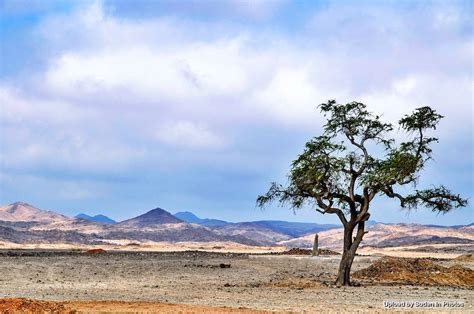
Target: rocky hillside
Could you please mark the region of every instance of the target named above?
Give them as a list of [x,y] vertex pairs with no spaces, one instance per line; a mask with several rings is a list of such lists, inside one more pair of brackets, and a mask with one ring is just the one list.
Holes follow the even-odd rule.
[[244,237],[265,245],[272,245],[279,241],[287,240],[291,238],[291,237],[285,234],[277,232],[269,228],[256,223],[250,222],[246,222],[240,223],[227,224],[223,226],[218,227],[214,227],[213,230],[222,235],[231,236],[239,236]]
[[[455,244],[467,244],[474,243],[474,227],[470,226],[457,226],[453,227],[435,226],[427,226],[419,224],[388,224],[378,223],[367,228],[368,233],[363,238],[362,246],[382,247],[401,246],[432,244],[444,244],[448,243]],[[341,228],[319,232],[319,246],[337,249],[342,248],[343,231]],[[314,238],[314,234],[304,236],[285,241],[280,241],[278,244],[290,247],[312,247]]]

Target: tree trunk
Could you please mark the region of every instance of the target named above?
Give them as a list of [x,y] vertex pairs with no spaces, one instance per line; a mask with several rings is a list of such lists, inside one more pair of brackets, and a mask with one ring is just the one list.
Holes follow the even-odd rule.
[[355,238],[353,239],[352,237],[355,225],[349,224],[344,226],[344,241],[343,252],[341,260],[339,267],[338,276],[336,281],[336,285],[341,286],[351,286],[350,273],[353,261],[358,247],[365,233],[364,228],[365,222],[360,222],[362,223],[358,223],[358,230]]

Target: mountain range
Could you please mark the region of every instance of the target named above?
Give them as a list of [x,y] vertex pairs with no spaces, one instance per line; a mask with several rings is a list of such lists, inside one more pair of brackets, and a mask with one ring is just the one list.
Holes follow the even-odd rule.
[[[174,215],[163,209],[156,208],[136,217],[120,222],[116,222],[103,215],[92,216],[81,214],[73,218],[58,214],[52,211],[41,210],[21,201],[0,207],[0,243],[64,243],[101,244],[127,242],[222,242],[260,246],[311,247],[315,233],[319,233],[320,247],[341,248],[342,230],[338,225],[265,220],[259,221],[234,223],[216,219],[200,218],[190,212],[179,212]],[[413,224],[386,224],[369,221],[368,226],[369,233],[364,237],[363,246],[382,247],[433,244],[449,244],[474,245],[474,225],[470,225],[449,227]]]
[[189,223],[194,223],[210,227],[222,226],[230,223],[222,220],[204,218],[204,219],[198,217],[194,214],[190,212],[186,211],[187,212],[178,212],[173,215],[179,219],[180,219]]
[[115,224],[116,222],[116,221],[104,215],[98,214],[100,215],[90,216],[86,214],[81,213],[77,215],[74,218],[82,219],[94,222],[109,224]]
[[[378,223],[368,227],[367,232],[361,246],[368,246],[377,248],[386,247],[394,247],[420,245],[447,244],[467,244],[471,245],[471,249],[474,248],[474,226],[473,224],[448,227],[444,226],[435,226],[416,224],[407,224],[403,223],[395,224],[388,224]],[[341,240],[343,236],[343,232],[342,228],[338,228],[324,231],[319,233],[319,244],[324,247],[341,248],[342,246]],[[313,246],[314,235],[306,235],[285,241],[281,241],[277,244],[284,246],[289,247],[309,248]]]
[[251,229],[266,230],[286,235],[290,237],[297,237],[305,234],[318,232],[339,227],[338,225],[294,222],[271,220],[233,223],[222,220],[204,218],[200,218],[190,212],[177,212],[174,216],[189,223],[193,223],[219,230],[240,230]]

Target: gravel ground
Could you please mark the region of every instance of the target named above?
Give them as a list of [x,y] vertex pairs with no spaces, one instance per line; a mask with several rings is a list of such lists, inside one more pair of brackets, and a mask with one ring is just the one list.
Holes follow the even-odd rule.
[[[463,311],[473,311],[474,290],[455,287],[396,286],[384,285],[339,288],[332,286],[340,256],[315,257],[233,254],[196,252],[109,252],[102,254],[90,254],[79,252],[0,251],[0,297],[20,297],[45,300],[102,300],[147,301],[215,306],[240,307],[264,310],[306,312],[337,311],[378,311],[384,308],[384,301],[459,301],[464,303]],[[357,256],[352,270],[358,270],[367,267],[378,258]],[[441,261],[441,265],[451,265],[453,261]]]

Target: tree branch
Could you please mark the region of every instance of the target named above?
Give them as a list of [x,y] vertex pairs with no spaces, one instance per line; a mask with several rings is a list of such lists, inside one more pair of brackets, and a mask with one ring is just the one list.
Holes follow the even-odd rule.
[[324,213],[333,213],[337,215],[342,223],[345,225],[347,224],[347,220],[343,213],[341,209],[331,207],[332,203],[328,205],[324,203],[321,197],[317,197],[316,199],[319,207],[324,210]]
[[389,197],[399,199],[401,207],[411,209],[422,205],[435,211],[442,212],[444,213],[449,211],[454,208],[465,207],[468,203],[467,199],[463,199],[459,194],[453,194],[448,189],[443,186],[436,188],[421,190],[416,190],[414,194],[404,196],[394,192],[392,187],[388,186],[381,190]]

